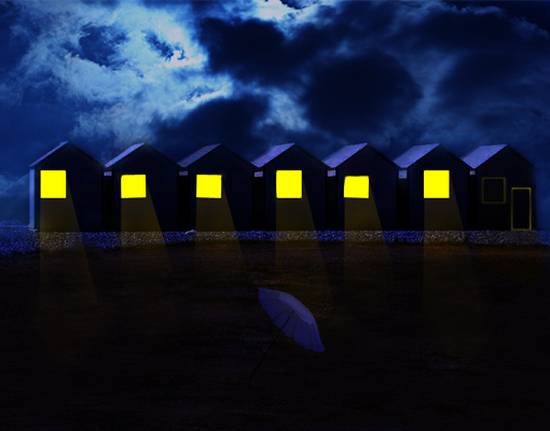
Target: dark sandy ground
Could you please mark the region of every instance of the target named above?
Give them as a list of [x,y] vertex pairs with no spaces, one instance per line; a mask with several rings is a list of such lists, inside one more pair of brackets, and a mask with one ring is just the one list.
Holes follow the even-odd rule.
[[[239,243],[228,241],[139,249],[72,251],[13,256],[0,259],[0,334],[1,430],[363,430],[542,430],[550,427],[550,248],[430,246],[298,242],[276,243]],[[315,314],[327,352],[320,354],[305,351],[285,337],[279,337],[249,388],[248,377],[276,332],[257,302],[257,286],[286,290],[301,300]]]

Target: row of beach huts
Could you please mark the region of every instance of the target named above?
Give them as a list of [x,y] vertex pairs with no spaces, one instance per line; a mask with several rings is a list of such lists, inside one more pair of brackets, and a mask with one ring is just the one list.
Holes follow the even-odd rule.
[[203,231],[288,230],[534,230],[534,174],[532,164],[514,149],[506,145],[480,146],[461,158],[439,144],[413,146],[393,160],[368,144],[347,145],[321,161],[296,144],[277,145],[250,162],[222,145],[203,146],[179,161],[169,158],[153,146],[145,144],[132,145],[104,166],[73,143],[64,142],[30,165],[30,227],[42,231],[177,231],[194,229]]

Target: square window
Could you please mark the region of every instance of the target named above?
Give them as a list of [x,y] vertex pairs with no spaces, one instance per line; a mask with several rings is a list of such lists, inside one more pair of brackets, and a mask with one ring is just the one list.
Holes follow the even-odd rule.
[[365,199],[369,199],[369,176],[346,176],[344,179],[344,198]]
[[302,170],[276,170],[276,197],[279,199],[302,199]]
[[134,174],[130,175],[121,175],[121,199],[130,199],[145,198],[147,197],[146,186],[146,175],[142,174]]
[[482,180],[482,203],[487,204],[502,204],[506,202],[506,179],[502,177],[483,177]]
[[424,170],[424,199],[450,199],[450,174],[449,170]]
[[196,197],[201,198],[222,199],[222,175],[198,174],[196,177]]
[[66,199],[66,191],[67,187],[66,182],[66,170],[42,170],[40,173],[40,199]]

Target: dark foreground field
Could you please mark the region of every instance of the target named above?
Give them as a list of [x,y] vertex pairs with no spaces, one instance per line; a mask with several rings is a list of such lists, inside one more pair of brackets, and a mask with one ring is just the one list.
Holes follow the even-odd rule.
[[[470,248],[466,246],[420,246],[326,243],[201,243],[187,245],[113,251],[85,250],[0,258],[0,429],[42,430],[393,430],[548,429],[550,416],[550,248]],[[276,332],[257,302],[257,286],[286,290],[301,300],[315,314],[327,352],[320,354],[305,351],[283,336],[278,340],[249,388],[248,377]]]

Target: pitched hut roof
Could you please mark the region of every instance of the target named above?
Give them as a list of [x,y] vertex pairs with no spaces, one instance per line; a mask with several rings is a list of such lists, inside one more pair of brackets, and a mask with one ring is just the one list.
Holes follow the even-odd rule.
[[347,160],[355,154],[367,146],[367,143],[361,143],[363,144],[347,145],[331,154],[322,161],[331,168],[336,168]]
[[296,144],[291,143],[287,144],[276,145],[271,147],[264,153],[254,160],[253,159],[252,164],[259,168],[264,166],[294,146]]
[[439,144],[430,144],[426,145],[417,145],[413,146],[403,153],[398,157],[394,159],[394,163],[396,163],[399,167],[403,168],[407,168],[425,156],[439,146]]
[[187,156],[179,162],[179,165],[184,168],[189,166],[199,160],[206,155],[216,148],[220,146],[220,144],[216,144],[212,145],[209,145],[201,147],[192,153]]
[[105,166],[107,168],[111,167],[116,164],[129,155],[145,145],[144,143],[139,143],[141,144],[135,144],[129,147],[118,155],[106,163]]
[[462,160],[472,168],[476,168],[483,164],[502,150],[508,146],[506,145],[484,145],[476,148],[462,158]]
[[79,152],[83,155],[92,160],[98,163],[93,157],[79,147],[75,145],[68,141],[63,141],[58,145],[48,152],[33,162],[30,166],[30,168],[33,168],[40,164],[53,155],[57,153],[61,150],[66,148],[70,148]]

